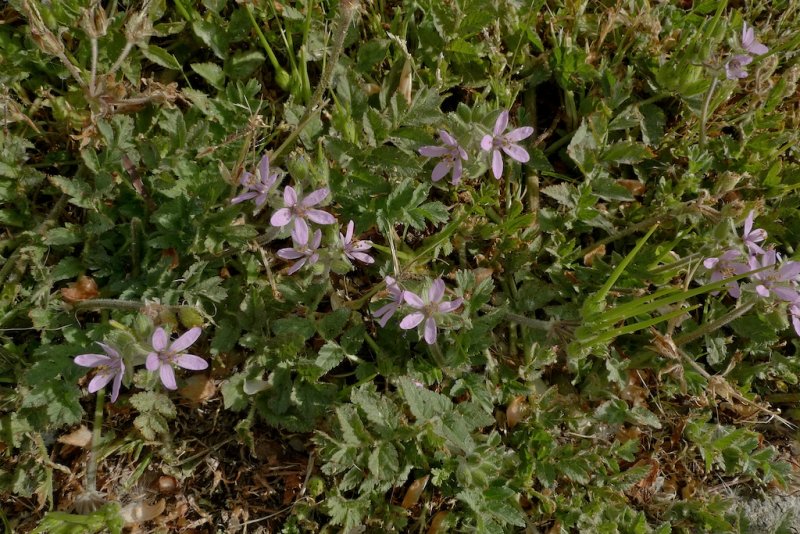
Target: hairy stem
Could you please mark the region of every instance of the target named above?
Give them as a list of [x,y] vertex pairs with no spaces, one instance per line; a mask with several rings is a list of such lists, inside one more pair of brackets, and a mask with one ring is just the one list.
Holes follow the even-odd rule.
[[673,338],[673,342],[678,346],[688,343],[709,333],[715,331],[736,319],[742,316],[755,306],[755,302],[749,302],[732,310],[715,320],[704,324],[695,330],[686,334]]
[[718,78],[715,76],[709,89],[701,111],[700,124],[700,135],[699,144],[702,149],[706,143],[706,126],[710,104],[715,90],[718,83]]
[[97,453],[99,446],[102,431],[103,413],[105,394],[105,389],[101,388],[96,392],[96,404],[93,423],[91,447],[88,462],[86,476],[86,491],[97,492],[96,478],[97,468]]
[[282,153],[295,141],[314,114],[318,112],[323,96],[331,81],[336,64],[343,49],[344,41],[349,26],[357,9],[357,3],[353,0],[342,0],[339,5],[339,10],[333,32],[333,43],[321,78],[304,114],[299,121],[297,126],[286,139],[272,154],[272,162],[277,161]]

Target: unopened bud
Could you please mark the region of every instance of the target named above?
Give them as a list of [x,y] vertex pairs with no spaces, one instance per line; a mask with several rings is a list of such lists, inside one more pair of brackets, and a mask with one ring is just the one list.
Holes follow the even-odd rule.
[[126,23],[124,32],[127,40],[133,43],[145,43],[153,32],[153,27],[146,11],[134,14]]
[[108,21],[104,10],[99,6],[97,5],[91,8],[83,10],[82,17],[80,23],[82,29],[88,36],[95,39],[106,35],[108,27]]

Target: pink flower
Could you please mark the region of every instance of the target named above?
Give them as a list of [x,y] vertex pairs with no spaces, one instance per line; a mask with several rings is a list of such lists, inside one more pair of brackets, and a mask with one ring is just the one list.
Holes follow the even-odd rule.
[[744,225],[744,229],[742,237],[745,244],[751,253],[756,254],[764,254],[765,252],[763,248],[756,243],[764,241],[767,237],[767,232],[762,229],[753,229],[755,212],[751,211],[745,221]]
[[530,158],[528,152],[522,147],[515,143],[532,135],[533,131],[533,127],[523,127],[513,130],[507,134],[503,134],[508,124],[509,115],[508,111],[502,111],[497,119],[493,131],[493,135],[488,135],[484,136],[481,142],[481,148],[485,151],[492,151],[492,170],[495,178],[499,180],[503,173],[503,160],[500,151],[501,150],[514,160],[525,164]]
[[437,337],[436,314],[452,312],[463,303],[463,298],[458,298],[452,301],[442,302],[445,291],[445,284],[439,277],[432,284],[427,293],[427,302],[414,293],[409,291],[403,293],[404,299],[407,304],[418,311],[413,312],[405,317],[400,324],[400,328],[407,330],[417,327],[424,321],[424,339],[430,346],[436,342]]
[[240,181],[241,185],[247,188],[245,192],[235,197],[231,201],[232,204],[237,204],[255,198],[255,202],[257,209],[262,207],[266,201],[270,191],[275,184],[278,176],[278,171],[270,172],[270,165],[269,156],[265,154],[260,161],[255,175],[247,171],[243,172]]
[[152,350],[146,358],[146,368],[150,371],[159,370],[160,378],[164,386],[168,389],[173,390],[177,389],[176,379],[173,366],[191,370],[202,370],[208,368],[208,363],[200,357],[183,352],[196,341],[201,334],[201,327],[194,327],[186,332],[170,344],[170,340],[164,329],[160,327],[154,331],[151,340]]
[[741,41],[742,46],[748,53],[756,55],[762,55],[768,52],[768,48],[756,39],[754,29],[745,22],[743,22]]
[[789,311],[791,316],[793,326],[798,336],[800,336],[800,306],[798,303],[794,303],[789,307]]
[[392,301],[375,311],[374,316],[378,320],[380,327],[385,327],[388,321],[403,303],[404,301],[404,292],[399,286],[396,280],[392,277],[386,275],[385,280],[386,286],[392,300]]
[[285,248],[278,250],[277,255],[281,258],[287,260],[298,260],[287,272],[288,275],[293,274],[306,264],[311,265],[315,264],[319,259],[319,255],[317,251],[321,243],[321,231],[317,228],[309,245],[308,227],[304,225],[298,227],[296,224],[292,232],[293,248]]
[[773,268],[754,273],[751,278],[756,285],[755,290],[758,295],[766,298],[773,294],[782,300],[794,303],[800,298],[796,286],[796,279],[800,272],[800,262],[788,261],[778,264],[779,258],[775,250],[769,250],[762,255],[760,262],[756,256],[749,257],[749,266],[751,270],[772,266]]
[[97,372],[90,382],[88,388],[89,393],[94,393],[104,387],[113,379],[111,402],[115,402],[119,394],[121,383],[125,370],[124,362],[117,350],[110,346],[99,342],[98,343],[106,353],[105,355],[91,353],[78,355],[74,358],[74,362],[78,365],[86,367],[93,367],[98,368]]
[[437,146],[424,146],[419,149],[420,154],[427,157],[440,157],[443,159],[434,167],[431,178],[435,183],[452,171],[452,178],[451,183],[455,185],[459,183],[462,175],[462,160],[467,161],[468,157],[466,152],[450,134],[444,130],[439,130],[439,135],[443,145]]
[[357,260],[367,264],[372,264],[375,260],[364,251],[366,251],[373,247],[371,241],[365,240],[359,240],[353,241],[354,229],[354,221],[351,220],[348,224],[345,236],[344,234],[339,234],[345,256],[353,261]]
[[[726,251],[718,257],[705,259],[703,264],[707,269],[712,270],[710,280],[712,283],[727,278],[745,273],[751,269],[745,263],[733,261],[741,258],[741,252],[735,249],[731,249]],[[738,299],[741,294],[739,284],[735,281],[730,281],[726,287],[731,297]],[[720,292],[716,291],[711,294],[716,295]]]
[[731,57],[725,64],[726,77],[731,80],[738,80],[747,77],[748,73],[744,67],[752,62],[752,57],[745,54],[739,54]]
[[329,195],[329,188],[322,188],[314,191],[304,198],[300,199],[297,193],[293,187],[287,186],[284,190],[283,198],[285,207],[279,209],[271,216],[270,225],[277,227],[284,227],[294,220],[294,229],[297,230],[304,228],[306,235],[308,232],[308,225],[306,219],[322,225],[333,224],[337,221],[334,216],[327,212],[312,208],[321,202]]

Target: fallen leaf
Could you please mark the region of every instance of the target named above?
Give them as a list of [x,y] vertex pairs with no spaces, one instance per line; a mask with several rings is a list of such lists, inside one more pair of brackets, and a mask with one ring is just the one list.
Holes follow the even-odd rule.
[[68,302],[74,302],[86,300],[94,298],[99,295],[98,287],[96,283],[91,277],[85,276],[80,276],[76,282],[71,284],[66,288],[61,288],[61,293],[64,300]]
[[178,390],[180,395],[193,403],[199,404],[212,398],[216,392],[216,386],[211,378],[203,374],[191,375],[186,380],[186,385]]
[[86,426],[82,425],[77,429],[70,433],[59,437],[57,441],[61,443],[77,447],[84,448],[88,447],[91,442],[92,437],[92,433]]
[[164,511],[166,507],[166,503],[164,499],[160,499],[157,503],[150,505],[144,502],[132,503],[122,508],[120,514],[124,521],[126,526],[130,526],[134,524],[151,520],[161,515]]
[[417,479],[411,483],[405,495],[401,505],[405,509],[409,509],[416,505],[429,479],[429,474]]

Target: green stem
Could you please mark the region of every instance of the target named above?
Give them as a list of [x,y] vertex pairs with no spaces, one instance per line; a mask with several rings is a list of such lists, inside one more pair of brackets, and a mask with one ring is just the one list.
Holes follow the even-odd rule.
[[105,395],[105,389],[101,388],[96,392],[96,403],[93,426],[91,448],[88,461],[86,477],[87,482],[86,487],[87,491],[97,492],[96,482],[97,464],[97,452],[99,448],[102,430],[103,414]]
[[736,319],[742,316],[755,306],[755,302],[750,302],[732,310],[715,320],[704,324],[695,330],[677,337],[673,338],[673,342],[678,346],[688,343],[709,333],[715,331]]
[[702,108],[700,120],[700,137],[699,144],[702,149],[706,143],[706,126],[710,104],[715,90],[718,83],[718,78],[715,76],[710,87]]
[[443,353],[437,342],[428,346],[431,354],[436,364],[442,369],[446,367],[445,360]]
[[139,310],[147,308],[158,308],[175,312],[185,309],[190,309],[198,312],[204,315],[204,313],[193,306],[185,305],[168,305],[153,303],[148,304],[144,302],[114,299],[88,299],[73,303],[71,306],[75,311],[90,309],[131,310]]
[[252,7],[249,3],[245,3],[245,11],[258,37],[260,42],[266,53],[276,73],[276,81],[283,91],[288,87],[291,78],[289,74],[283,69],[268,42],[264,34],[260,28],[253,14]]
[[343,49],[344,41],[350,24],[357,9],[357,4],[352,0],[342,0],[339,4],[339,9],[333,34],[333,44],[325,65],[322,76],[303,116],[298,122],[297,126],[272,155],[272,162],[278,161],[280,156],[294,141],[299,135],[315,113],[319,112],[317,108],[322,101],[323,96],[331,81],[335,67],[338,63],[338,59]]

